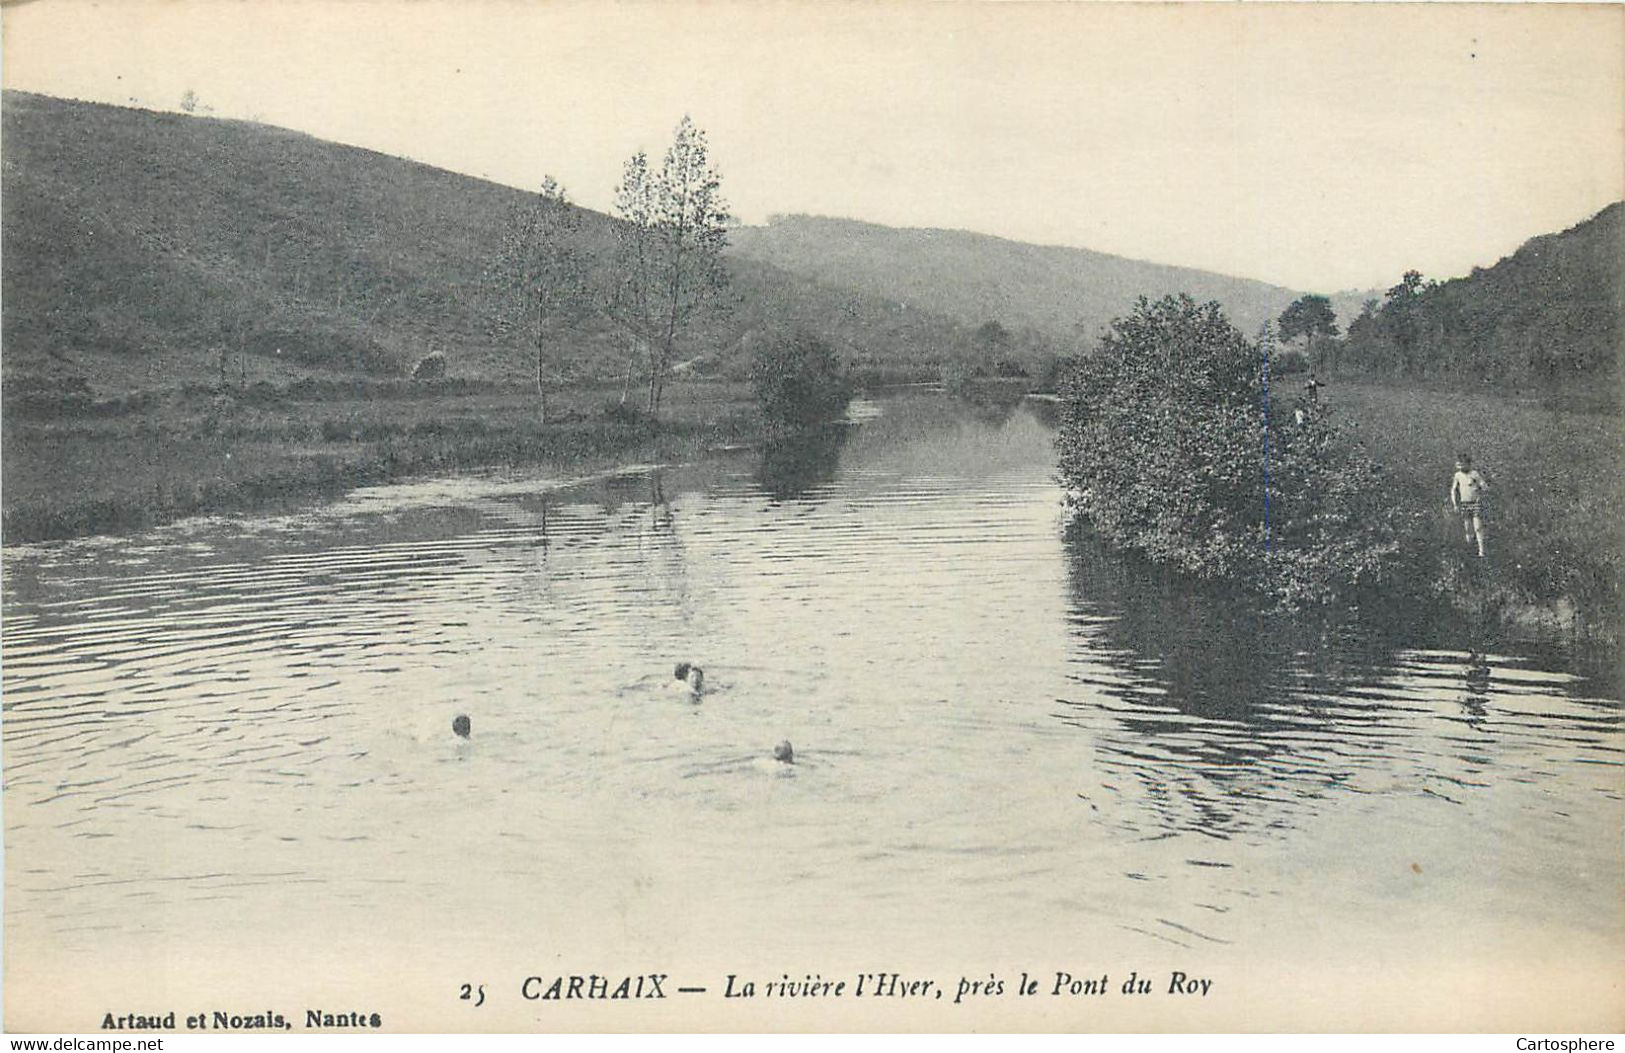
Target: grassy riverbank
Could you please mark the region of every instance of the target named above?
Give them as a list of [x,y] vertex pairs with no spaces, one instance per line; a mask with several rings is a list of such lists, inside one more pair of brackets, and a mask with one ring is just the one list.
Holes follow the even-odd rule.
[[[1334,412],[1384,468],[1419,566],[1437,568],[1431,587],[1460,611],[1541,635],[1578,633],[1605,642],[1618,641],[1623,623],[1620,584],[1625,567],[1625,497],[1620,482],[1625,461],[1625,435],[1617,414],[1558,408],[1538,398],[1450,391],[1334,379],[1326,397]],[[1486,503],[1487,558],[1481,562],[1467,552],[1459,521],[1448,509],[1448,490],[1457,451],[1469,451],[1492,487]]]
[[3,419],[3,537],[7,543],[132,530],[199,513],[250,510],[418,474],[479,468],[533,465],[581,468],[620,461],[670,459],[755,437],[760,429],[749,391],[739,383],[673,384],[659,423],[620,408],[618,389],[585,386],[552,395],[547,424],[539,421],[535,391],[518,387],[454,382],[437,386],[399,382],[340,381],[279,386],[261,385],[223,394],[200,388],[37,408],[9,399]]
[[[548,424],[538,421],[535,393],[526,387],[453,381],[433,386],[405,381],[328,380],[217,393],[202,387],[46,406],[9,395],[3,426],[4,538],[6,543],[133,530],[199,513],[250,511],[421,474],[531,465],[572,469],[691,456],[722,444],[755,441],[762,431],[751,393],[744,383],[696,382],[675,384],[659,424],[620,409],[618,388],[588,386],[553,393]],[[1620,639],[1622,617],[1619,584],[1625,571],[1625,501],[1620,488],[1625,441],[1616,415],[1555,408],[1538,400],[1335,380],[1326,397],[1333,411],[1382,466],[1408,536],[1408,552],[1423,587],[1462,612],[1544,637],[1578,634],[1602,642]],[[1489,558],[1481,562],[1467,552],[1446,496],[1455,453],[1471,449],[1493,488],[1488,510]]]

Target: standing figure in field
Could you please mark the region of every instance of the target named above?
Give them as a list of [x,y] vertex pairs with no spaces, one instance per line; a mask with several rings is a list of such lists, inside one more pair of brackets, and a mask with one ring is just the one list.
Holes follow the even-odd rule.
[[1304,385],[1304,389],[1308,402],[1312,405],[1318,403],[1318,394],[1319,390],[1323,385],[1318,379],[1314,371],[1311,370],[1307,380]]
[[1483,523],[1482,502],[1488,491],[1487,484],[1481,474],[1473,466],[1471,456],[1465,452],[1458,455],[1449,495],[1452,506],[1461,518],[1466,542],[1470,545],[1476,544],[1479,557],[1485,557],[1485,539]]

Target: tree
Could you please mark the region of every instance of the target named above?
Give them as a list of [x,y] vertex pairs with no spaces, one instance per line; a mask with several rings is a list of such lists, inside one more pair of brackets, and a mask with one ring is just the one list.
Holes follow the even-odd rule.
[[1411,270],[1349,323],[1344,350],[1345,365],[1371,373],[1428,375],[1509,387],[1534,382],[1593,387],[1596,380],[1612,391],[1622,342],[1620,241],[1625,228],[1625,204],[1617,204],[1567,232],[1536,238],[1490,268],[1473,268],[1469,276],[1436,283]]
[[990,320],[983,323],[975,332],[974,338],[979,349],[991,357],[1008,349],[1012,341],[1011,333],[997,320]]
[[1400,371],[1406,374],[1420,371],[1419,346],[1421,334],[1421,300],[1425,288],[1420,272],[1413,269],[1405,272],[1400,283],[1387,290],[1379,316],[1383,330],[1397,351]]
[[603,304],[605,315],[620,326],[628,337],[628,361],[621,402],[626,403],[640,351],[653,365],[652,336],[655,326],[655,229],[656,225],[655,192],[646,154],[640,150],[625,162],[621,183],[616,188],[614,212],[623,222],[617,226],[613,281]]
[[1366,299],[1358,316],[1350,324],[1344,344],[1342,359],[1346,366],[1362,372],[1373,372],[1385,367],[1389,357],[1380,319],[1380,302],[1375,299]]
[[972,367],[976,374],[1009,377],[1025,375],[1026,371],[1016,354],[1016,337],[996,320],[989,320],[978,327],[973,336],[976,359]]
[[580,217],[563,188],[551,175],[544,177],[540,189],[516,207],[504,229],[502,245],[487,272],[487,282],[500,296],[493,322],[494,333],[521,326],[530,328],[535,350],[535,377],[541,417],[545,424],[550,381],[562,379],[565,371],[556,364],[548,367],[548,326],[578,322],[593,309],[587,280],[587,257],[579,243]]
[[1339,332],[1334,311],[1327,296],[1308,294],[1295,301],[1284,310],[1278,321],[1278,335],[1282,341],[1289,341],[1299,336],[1305,337],[1305,352],[1309,351],[1316,335],[1336,336]]
[[757,348],[752,360],[751,375],[761,413],[770,428],[801,428],[827,421],[845,407],[851,396],[851,387],[844,374],[835,352],[827,342],[805,331],[768,338]]
[[712,304],[728,279],[722,259],[730,216],[720,192],[720,176],[709,159],[705,134],[685,115],[658,172],[652,170],[646,154],[640,151],[627,161],[616,193],[615,213],[622,222],[617,235],[616,276],[605,303],[605,313],[628,333],[633,344],[645,348],[649,362],[647,412],[658,415],[676,346],[696,314]]
[[1198,577],[1234,582],[1264,592],[1286,606],[1327,602],[1382,581],[1398,551],[1394,514],[1385,500],[1377,468],[1336,431],[1328,412],[1314,414],[1300,425],[1266,397],[1266,349],[1247,341],[1224,317],[1216,303],[1197,305],[1188,295],[1150,303],[1142,298],[1133,314],[1115,321],[1095,354],[1079,359],[1061,385],[1060,471],[1072,503],[1104,540]]

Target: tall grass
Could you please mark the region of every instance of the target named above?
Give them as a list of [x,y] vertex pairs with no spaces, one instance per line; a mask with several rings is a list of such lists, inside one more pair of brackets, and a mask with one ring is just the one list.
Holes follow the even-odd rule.
[[[1625,435],[1618,415],[1555,408],[1536,399],[1343,381],[1326,392],[1327,402],[1385,470],[1418,567],[1435,567],[1434,588],[1458,604],[1527,623],[1530,628],[1562,628],[1617,641],[1622,625],[1621,582],[1625,569]],[[1461,525],[1448,506],[1448,488],[1458,452],[1469,452],[1491,486],[1484,512],[1489,555],[1482,562],[1464,542]]]

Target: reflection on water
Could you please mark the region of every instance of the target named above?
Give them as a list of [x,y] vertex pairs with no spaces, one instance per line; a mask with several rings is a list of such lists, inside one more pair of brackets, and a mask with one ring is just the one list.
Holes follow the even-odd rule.
[[849,427],[844,423],[810,428],[771,438],[761,452],[760,467],[755,477],[757,485],[776,500],[793,500],[819,488],[827,486],[834,480]]
[[[1096,751],[1098,782],[1085,793],[1097,820],[1127,836],[1177,845],[1158,861],[1152,852],[1136,863],[1137,879],[1167,881],[1187,867],[1251,871],[1251,891],[1285,896],[1283,876],[1306,868],[1288,863],[1259,883],[1260,861],[1308,852],[1328,869],[1312,869],[1314,885],[1337,888],[1336,913],[1358,909],[1392,926],[1405,900],[1391,884],[1363,885],[1372,858],[1453,870],[1449,901],[1427,907],[1459,925],[1433,932],[1433,939],[1482,939],[1493,924],[1541,928],[1566,913],[1569,925],[1618,933],[1621,918],[1616,844],[1609,832],[1622,811],[1618,701],[1589,697],[1584,681],[1513,656],[1425,649],[1393,640],[1392,634],[1249,613],[1244,606],[1107,553],[1084,530],[1069,531],[1073,691],[1061,699],[1060,719],[1086,733]],[[1177,943],[1220,937],[1162,919],[1145,933]],[[1335,834],[1352,830],[1380,841],[1338,845]],[[1222,915],[1232,909],[1215,901],[1197,904]],[[1551,910],[1551,896],[1570,898],[1561,910]]]
[[[851,424],[787,445],[687,465],[630,469],[567,485],[526,477],[434,480],[369,489],[294,516],[193,521],[138,536],[12,548],[5,554],[4,653],[8,944],[14,949],[187,945],[191,931],[359,940],[410,917],[414,931],[463,943],[525,938],[668,954],[726,939],[806,958],[809,931],[832,952],[878,946],[1244,948],[1325,939],[1481,941],[1617,939],[1622,931],[1620,705],[1580,678],[1518,652],[1473,650],[1408,629],[1399,638],[1271,621],[1118,560],[1063,527],[1047,425],[1024,405],[985,412],[918,395],[855,406]],[[703,665],[708,691],[698,703],[671,692],[674,662]],[[780,741],[794,742],[794,767],[772,761]],[[450,733],[459,713],[473,718],[468,741]]]

